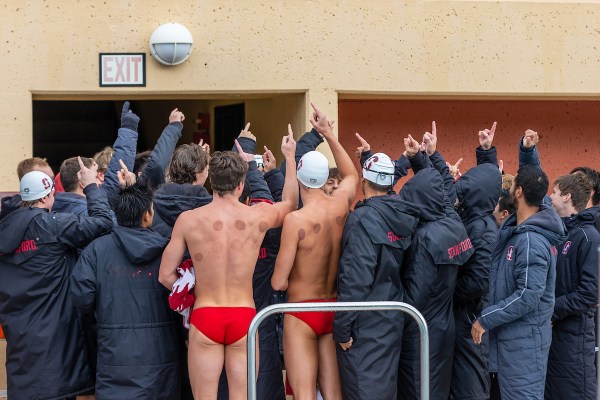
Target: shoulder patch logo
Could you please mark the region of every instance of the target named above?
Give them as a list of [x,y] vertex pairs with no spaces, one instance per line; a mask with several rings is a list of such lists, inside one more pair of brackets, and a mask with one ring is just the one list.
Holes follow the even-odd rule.
[[514,246],[510,245],[512,246],[509,246],[506,256],[506,259],[510,261],[511,260],[513,259]]
[[564,244],[562,252],[563,255],[567,254],[569,250],[572,243],[570,242],[572,241],[568,241]]

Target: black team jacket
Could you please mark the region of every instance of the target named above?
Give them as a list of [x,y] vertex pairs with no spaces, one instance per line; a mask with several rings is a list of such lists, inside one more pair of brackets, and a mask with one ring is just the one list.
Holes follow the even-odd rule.
[[72,214],[61,214],[38,208],[21,208],[12,212],[0,221],[0,300],[0,322],[7,338],[7,357],[8,397],[12,399],[61,399],[91,392],[94,385],[84,342],[83,332],[69,293],[69,279],[78,254],[77,249],[82,248],[98,237],[109,232],[112,228],[111,214],[105,192],[93,184],[84,188],[90,217],[78,217]]

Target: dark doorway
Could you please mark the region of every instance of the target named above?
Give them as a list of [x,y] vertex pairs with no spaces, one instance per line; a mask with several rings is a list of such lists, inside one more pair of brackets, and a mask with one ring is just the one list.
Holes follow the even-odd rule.
[[113,143],[120,123],[118,104],[112,101],[33,101],[33,155],[47,158],[50,165],[57,172],[63,160],[78,155],[85,155],[90,157],[104,147]]
[[244,103],[215,107],[214,111],[215,127],[214,125],[215,141],[215,151],[224,151],[231,150],[231,145],[245,126],[245,107]]

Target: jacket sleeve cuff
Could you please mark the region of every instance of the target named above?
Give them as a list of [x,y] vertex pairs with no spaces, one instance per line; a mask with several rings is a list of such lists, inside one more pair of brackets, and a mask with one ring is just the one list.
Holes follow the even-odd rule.
[[[255,154],[256,152],[256,141],[253,140],[249,138],[243,137],[237,139],[243,151],[249,154]],[[235,150],[235,144],[234,146],[234,152]]]

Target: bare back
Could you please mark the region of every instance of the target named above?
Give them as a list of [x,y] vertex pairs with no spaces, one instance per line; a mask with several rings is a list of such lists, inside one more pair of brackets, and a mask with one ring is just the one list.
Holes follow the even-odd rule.
[[252,284],[252,278],[261,244],[269,225],[264,219],[265,211],[264,207],[270,207],[269,205],[249,207],[241,203],[224,205],[213,203],[187,212],[180,217],[184,219],[184,238],[195,268],[196,282],[195,290],[196,300],[194,308],[217,306],[231,306],[254,307]]
[[294,222],[294,228],[297,228],[298,241],[296,255],[289,277],[288,295],[290,303],[308,300],[332,298],[336,297],[336,281],[343,229],[349,210],[348,203],[343,199],[330,197],[324,194],[304,205],[302,209],[293,212]]

